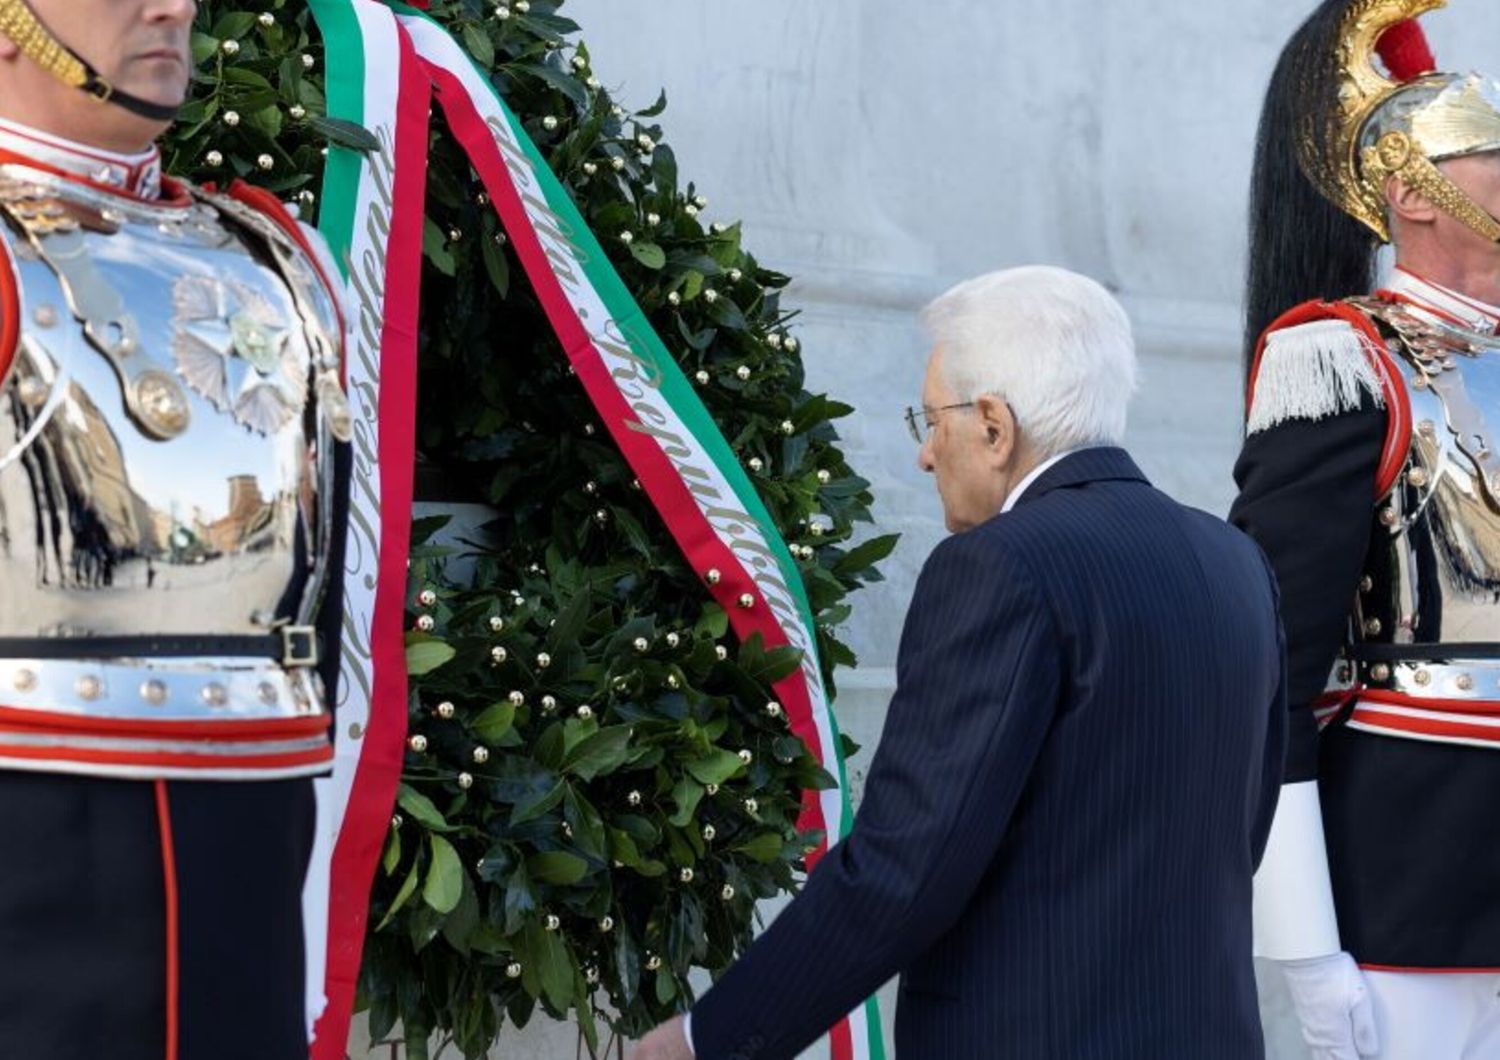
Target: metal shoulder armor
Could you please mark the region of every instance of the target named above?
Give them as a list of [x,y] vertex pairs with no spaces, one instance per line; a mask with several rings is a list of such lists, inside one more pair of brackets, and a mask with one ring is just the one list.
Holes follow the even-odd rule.
[[[1500,744],[1500,546],[1500,340],[1423,318],[1401,305],[1377,299],[1357,299],[1351,303],[1375,320],[1388,339],[1400,389],[1393,397],[1407,411],[1410,427],[1398,476],[1376,501],[1370,547],[1354,607],[1344,678],[1361,691],[1348,723],[1392,735],[1488,746]],[[1473,704],[1455,713],[1442,706],[1457,700]]]

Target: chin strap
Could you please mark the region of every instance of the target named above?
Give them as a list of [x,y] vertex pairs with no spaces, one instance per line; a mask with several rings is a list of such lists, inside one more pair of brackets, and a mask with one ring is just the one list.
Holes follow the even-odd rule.
[[71,87],[78,88],[100,103],[113,103],[138,115],[157,121],[170,121],[176,116],[179,106],[152,103],[114,88],[94,67],[50,33],[23,0],[0,0],[0,34],[12,40],[22,52],[49,73]]
[[1412,138],[1404,132],[1392,131],[1384,135],[1377,143],[1366,148],[1363,154],[1363,172],[1372,185],[1381,187],[1393,175],[1424,196],[1435,206],[1492,242],[1500,242],[1500,221],[1478,204],[1429,160]]

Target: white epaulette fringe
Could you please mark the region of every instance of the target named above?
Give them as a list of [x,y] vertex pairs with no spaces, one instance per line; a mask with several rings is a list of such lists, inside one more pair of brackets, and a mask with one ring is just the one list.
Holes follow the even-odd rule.
[[1379,407],[1385,406],[1381,382],[1367,350],[1367,339],[1345,320],[1317,321],[1273,332],[1268,336],[1255,383],[1253,404],[1248,414],[1247,433],[1253,435],[1294,419],[1314,421],[1360,408],[1363,394],[1368,393]]

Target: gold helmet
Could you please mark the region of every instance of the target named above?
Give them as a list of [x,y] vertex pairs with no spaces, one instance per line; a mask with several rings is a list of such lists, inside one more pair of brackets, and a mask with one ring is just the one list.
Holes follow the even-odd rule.
[[[1440,74],[1415,17],[1446,5],[1446,0],[1353,0],[1344,15],[1336,54],[1339,104],[1335,112],[1311,119],[1298,135],[1298,155],[1303,171],[1326,198],[1373,231],[1383,243],[1391,241],[1386,209],[1386,184],[1395,176],[1487,239],[1500,242],[1500,223],[1439,170],[1437,162],[1500,149],[1500,82],[1481,74]],[[1380,73],[1374,62],[1378,54],[1390,75]]]
[[0,34],[10,39],[22,52],[43,69],[70,87],[78,88],[100,102],[111,102],[150,119],[165,121],[174,117],[179,107],[157,104],[126,93],[114,87],[85,60],[48,30],[24,0],[0,0]]

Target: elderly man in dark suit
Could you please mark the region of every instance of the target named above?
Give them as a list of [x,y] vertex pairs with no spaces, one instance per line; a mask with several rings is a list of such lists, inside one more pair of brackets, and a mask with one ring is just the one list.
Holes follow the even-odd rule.
[[1272,573],[1255,545],[1219,520],[1180,505],[1153,488],[1119,444],[1136,367],[1129,323],[1119,304],[1097,283],[1059,269],[1023,268],[981,277],[942,295],[925,314],[934,341],[921,408],[909,414],[924,470],[934,473],[951,536],[930,555],[916,588],[899,651],[898,684],[852,834],[825,858],[795,901],[690,1013],[648,1035],[634,1054],[642,1060],[775,1060],[792,1057],[895,973],[902,976],[895,1035],[898,1060],[1262,1060],[1263,1050],[1251,956],[1251,882],[1272,817],[1282,764],[1285,705],[1283,654]]

